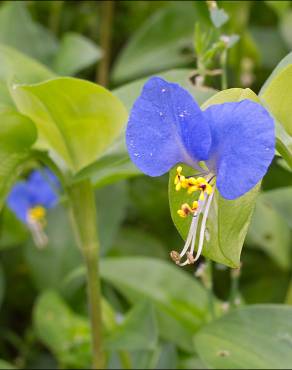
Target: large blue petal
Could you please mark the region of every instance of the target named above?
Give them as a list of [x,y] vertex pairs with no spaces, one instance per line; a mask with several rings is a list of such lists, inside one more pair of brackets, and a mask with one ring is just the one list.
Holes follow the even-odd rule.
[[258,183],[265,174],[273,158],[275,149],[275,144],[274,121],[267,111],[260,105],[249,100],[242,100],[244,101],[233,103],[227,103],[211,106],[204,112],[208,118],[212,134],[212,147],[208,164],[217,174],[217,187],[222,196],[227,199],[234,199],[246,193]]
[[51,171],[47,169],[43,169],[42,171],[36,170],[32,172],[27,181],[28,186],[30,195],[30,201],[33,207],[34,206],[40,205],[46,208],[51,208],[56,204],[58,199],[57,190],[59,186],[59,183],[56,177]]
[[8,197],[7,202],[8,206],[22,222],[26,223],[27,219],[27,213],[28,211],[31,207],[29,190],[26,182],[18,182],[12,189]]
[[143,88],[141,95],[136,101],[132,109],[127,127],[126,140],[129,154],[133,162],[145,173],[151,176],[159,176],[163,174],[180,161],[195,167],[196,161],[207,159],[211,141],[210,130],[202,112],[197,104],[189,93],[178,85],[173,83],[169,83],[162,79],[157,77],[153,77],[147,81]]

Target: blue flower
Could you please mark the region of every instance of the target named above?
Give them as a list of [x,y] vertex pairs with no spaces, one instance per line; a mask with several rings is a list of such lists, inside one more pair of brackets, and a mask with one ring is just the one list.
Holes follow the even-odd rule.
[[[177,169],[175,184],[177,191],[184,187],[190,193],[200,190],[199,204],[192,207],[185,203],[179,211],[180,216],[185,217],[190,214],[194,216],[204,213],[202,228],[206,220],[216,185],[222,197],[229,200],[238,198],[253,188],[264,176],[274,156],[275,144],[274,121],[267,111],[259,104],[249,100],[243,100],[239,102],[230,102],[211,106],[203,112],[189,93],[177,84],[171,83],[157,77],[152,77],[146,82],[141,94],[135,102],[130,115],[126,133],[126,140],[129,154],[132,160],[141,171],[150,176],[159,176],[167,172],[177,164],[184,163],[203,172],[199,178],[187,178],[183,176],[181,165]],[[191,225],[192,232],[186,240],[190,243],[194,240],[198,221],[193,221]],[[200,239],[198,250],[203,247]],[[179,262],[179,256],[172,255],[177,258]],[[188,259],[192,261],[191,254]],[[200,217],[192,217],[198,220]]]
[[15,184],[10,193],[7,200],[8,207],[14,212],[18,219],[27,225],[31,230],[35,241],[37,245],[42,246],[46,244],[47,239],[43,231],[45,224],[46,210],[52,208],[57,204],[58,198],[57,192],[59,188],[59,182],[54,174],[49,169],[43,169],[42,171],[36,170],[32,172],[26,181],[21,181]]

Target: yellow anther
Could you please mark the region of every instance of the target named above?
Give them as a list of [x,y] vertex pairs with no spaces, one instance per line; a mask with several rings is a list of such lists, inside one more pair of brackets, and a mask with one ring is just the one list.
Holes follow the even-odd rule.
[[183,167],[179,166],[177,168],[177,174],[176,174],[174,182],[176,191],[179,191],[182,187],[185,188],[186,188],[186,181],[185,176],[182,175],[182,168]]
[[197,201],[194,201],[192,205],[192,207],[188,204],[186,203],[182,204],[181,209],[180,208],[177,212],[180,217],[185,218],[189,215],[194,213],[198,208],[198,204],[199,205]]
[[44,222],[46,215],[46,210],[44,207],[40,206],[36,206],[30,209],[29,209],[28,213],[28,217],[31,221]]

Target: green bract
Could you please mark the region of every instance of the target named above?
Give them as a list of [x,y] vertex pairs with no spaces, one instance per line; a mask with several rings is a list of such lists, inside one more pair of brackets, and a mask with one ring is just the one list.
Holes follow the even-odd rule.
[[101,155],[120,133],[127,118],[127,112],[121,102],[106,89],[93,83],[73,78],[57,78],[42,83],[31,85],[14,85],[11,92],[18,109],[34,121],[38,130],[38,147],[47,149],[57,153],[74,173],[88,165]]
[[[206,238],[202,254],[207,257],[215,261],[231,267],[240,267],[240,255],[244,241],[254,208],[255,202],[259,189],[259,185],[247,193],[234,201],[229,201],[221,197],[217,190],[215,192],[215,197],[213,201],[207,223],[207,234],[210,236]],[[176,173],[176,168],[170,172],[169,185],[169,199],[171,214],[174,223],[184,240],[187,236],[192,218],[182,218],[176,213],[183,203],[192,203],[194,196],[190,196],[184,191],[177,192],[175,189],[174,180]],[[213,104],[219,104],[225,102],[239,101],[245,99],[249,99],[254,101],[258,100],[257,95],[248,89],[233,88],[219,92],[202,105],[203,110]],[[183,165],[183,171],[188,176],[194,175],[194,170],[187,166]]]

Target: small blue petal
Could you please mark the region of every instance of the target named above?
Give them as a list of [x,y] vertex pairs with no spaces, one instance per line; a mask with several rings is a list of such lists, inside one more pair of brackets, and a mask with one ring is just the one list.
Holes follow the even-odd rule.
[[141,171],[151,176],[159,176],[167,172],[177,163],[182,162],[195,167],[197,161],[208,159],[208,154],[211,143],[211,137],[210,130],[202,112],[197,104],[189,93],[178,85],[173,83],[169,83],[162,79],[157,77],[153,77],[147,81],[140,96],[136,101],[132,109],[129,120],[126,135],[126,140],[129,153],[132,160]]
[[30,195],[30,201],[32,206],[41,205],[46,208],[51,208],[57,203],[58,197],[56,192],[59,187],[59,183],[57,179],[53,173],[47,169],[41,170],[43,171],[36,170],[32,172],[27,181],[28,186]]
[[8,206],[22,222],[26,223],[26,218],[28,210],[31,208],[30,199],[30,193],[28,188],[27,183],[22,181],[23,182],[18,182],[12,189],[8,197],[7,202]]
[[216,183],[219,191],[224,198],[232,200],[244,194],[253,188],[262,178],[265,174],[273,158],[275,149],[275,144],[274,121],[267,111],[260,105],[249,100],[245,100],[235,103],[227,103],[211,106],[205,111],[212,133],[212,148],[210,152],[210,160],[206,163],[217,173],[217,179]]

